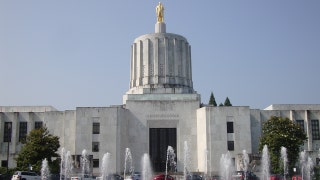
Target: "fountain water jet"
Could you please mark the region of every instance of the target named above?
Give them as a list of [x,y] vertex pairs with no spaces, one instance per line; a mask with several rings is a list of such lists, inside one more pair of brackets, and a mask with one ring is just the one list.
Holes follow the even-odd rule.
[[286,175],[288,172],[288,168],[287,166],[288,162],[287,153],[287,149],[285,147],[281,147],[281,159],[283,163],[283,175],[284,179],[286,179]]
[[166,167],[166,171],[165,173],[167,178],[168,172],[168,166],[169,164],[169,169],[170,169],[175,172],[176,172],[176,164],[175,160],[176,156],[174,150],[171,146],[168,146],[167,152]]
[[222,154],[220,160],[220,176],[225,180],[231,180],[232,178],[232,173],[234,170],[234,168],[232,162],[231,156],[229,150],[226,154]]
[[68,151],[66,152],[65,148],[62,148],[61,150],[60,159],[61,157],[60,170],[60,180],[65,180],[70,178],[70,174],[71,174],[73,168],[72,165],[72,161],[70,153],[70,151]]
[[301,175],[303,180],[310,180],[312,175],[311,172],[313,169],[314,164],[313,163],[312,159],[308,156],[307,157],[306,151],[302,151],[301,153],[300,151],[299,159],[301,171]]
[[267,145],[264,145],[262,155],[262,180],[269,180],[270,172],[270,165],[269,154]]
[[100,171],[101,176],[102,180],[106,180],[109,174],[110,162],[110,153],[106,152],[108,153],[106,153],[103,155],[102,164]]
[[46,158],[42,161],[41,174],[41,179],[44,180],[48,180],[50,175],[50,173],[47,159]]
[[247,152],[245,151],[247,150],[243,150],[243,155],[242,160],[244,165],[245,179],[247,179],[246,175],[247,176],[248,167],[249,163],[249,157]]
[[186,179],[189,173],[190,159],[190,154],[187,141],[184,141],[184,179]]
[[62,148],[61,150],[60,159],[61,157],[60,168],[60,180],[63,180],[65,176],[65,148]]
[[134,170],[132,157],[131,152],[129,148],[126,148],[125,155],[124,173],[124,179],[126,179],[127,167],[128,169],[128,173],[130,177],[133,174]]
[[149,155],[146,153],[145,153],[142,158],[141,162],[142,166],[142,172],[141,177],[142,175],[142,180],[150,180],[152,178],[153,174],[153,173],[152,169]]
[[84,149],[82,152],[81,158],[82,174],[82,178],[85,178],[85,174],[86,175],[90,174],[90,163],[87,151]]

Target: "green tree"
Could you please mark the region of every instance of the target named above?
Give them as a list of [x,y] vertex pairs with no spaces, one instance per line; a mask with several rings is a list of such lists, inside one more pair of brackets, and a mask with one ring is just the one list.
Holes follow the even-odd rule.
[[303,145],[305,140],[308,140],[306,135],[299,125],[296,124],[292,121],[287,118],[284,118],[275,116],[271,116],[271,118],[263,124],[262,131],[262,135],[260,139],[259,150],[262,151],[264,145],[267,145],[269,151],[271,168],[272,173],[283,173],[283,168],[281,165],[281,147],[285,147],[287,150],[288,161],[289,159],[288,166],[289,174],[292,174],[292,171],[299,157],[300,146]]
[[32,130],[27,136],[23,146],[16,159],[17,163],[17,167],[21,170],[28,170],[30,164],[35,172],[40,172],[41,168],[42,161],[46,158],[50,167],[51,173],[57,173],[57,165],[59,166],[58,160],[59,155],[57,151],[60,146],[59,141],[59,137],[51,135],[46,127],[42,127],[37,129]]
[[221,102],[219,105],[220,106],[224,106]]
[[213,93],[212,91],[210,97],[209,101],[209,105],[217,106],[217,104],[215,100],[215,98],[213,94]]
[[226,97],[226,99],[224,103],[224,106],[232,106],[232,105],[228,97]]

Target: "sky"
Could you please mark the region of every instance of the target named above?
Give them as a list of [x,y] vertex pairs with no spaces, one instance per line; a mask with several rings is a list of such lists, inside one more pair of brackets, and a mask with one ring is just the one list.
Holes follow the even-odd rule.
[[[0,106],[52,106],[60,110],[73,110],[77,107],[105,107],[122,104],[122,96],[129,90],[131,46],[135,38],[144,34],[153,33],[156,20],[155,8],[159,1],[148,0],[42,0],[0,0]],[[248,106],[252,109],[263,109],[272,104],[320,104],[320,0],[204,0],[200,1],[170,0],[162,0],[165,9],[164,16],[167,32],[184,36],[191,46],[193,87],[201,96],[201,102],[207,104],[212,91],[217,103],[223,103],[228,96],[233,106]]]

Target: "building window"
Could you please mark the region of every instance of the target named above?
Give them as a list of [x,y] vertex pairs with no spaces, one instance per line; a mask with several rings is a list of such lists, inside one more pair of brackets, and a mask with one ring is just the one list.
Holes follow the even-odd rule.
[[19,129],[19,142],[21,142],[25,140],[27,135],[27,122],[20,122]]
[[10,122],[5,122],[4,129],[4,134],[3,139],[4,137],[3,142],[11,142],[11,135],[12,123]]
[[99,159],[94,159],[92,160],[93,166],[93,168],[99,168]]
[[1,163],[1,167],[7,167],[7,160],[2,160]]
[[36,122],[35,123],[35,129],[38,129],[43,127],[43,122],[42,121],[38,121]]
[[233,122],[227,122],[227,133],[234,133]]
[[100,134],[100,123],[93,123],[93,134]]
[[92,142],[92,152],[99,152],[99,142]]
[[228,144],[228,149],[229,151],[233,151],[234,149],[234,141],[228,141],[227,144],[228,142],[227,146]]
[[315,140],[320,140],[319,124],[319,120],[311,120],[311,125],[312,135],[312,139]]
[[304,132],[304,120],[296,120],[296,124],[300,126],[300,127]]

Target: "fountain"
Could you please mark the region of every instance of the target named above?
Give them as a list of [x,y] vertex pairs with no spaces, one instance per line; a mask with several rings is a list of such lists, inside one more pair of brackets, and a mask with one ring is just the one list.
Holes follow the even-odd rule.
[[262,155],[262,180],[269,180],[270,172],[270,165],[269,154],[267,145],[264,145]]
[[184,141],[184,179],[186,179],[189,174],[190,158],[190,154],[187,141]]
[[301,171],[301,175],[303,180],[310,180],[312,175],[313,166],[314,166],[312,159],[308,156],[307,157],[306,151],[302,151],[301,153],[300,151],[299,159]]
[[70,153],[70,151],[66,151],[68,152],[66,153],[64,148],[62,148],[61,151],[61,156],[60,154],[61,159],[60,168],[60,180],[65,180],[70,178],[70,174],[71,174],[73,168],[72,165],[72,161]]
[[232,162],[231,156],[229,150],[226,154],[222,154],[220,160],[220,176],[225,180],[231,180],[232,178],[232,172],[234,172],[234,168]]
[[110,153],[105,153],[103,156],[101,170],[100,168],[100,172],[102,180],[106,180],[109,174],[110,162]]
[[65,148],[62,148],[61,150],[60,159],[61,157],[60,168],[60,180],[63,180],[65,176]]
[[306,153],[307,152],[304,151],[300,152],[299,157],[300,168],[302,179],[304,179],[304,173],[306,161]]
[[48,180],[50,175],[50,173],[47,159],[46,158],[42,161],[41,174],[41,179],[44,180]]
[[142,180],[150,180],[153,176],[153,172],[151,166],[150,158],[148,154],[146,153],[145,153],[142,158],[141,163],[142,167],[142,171],[141,176],[142,176]]
[[126,148],[125,155],[124,173],[124,178],[125,180],[127,176],[126,175],[128,169],[129,178],[131,177],[134,171],[133,162],[133,161],[130,149],[128,148]]
[[204,174],[207,178],[208,174],[208,151],[206,148],[204,151]]
[[84,149],[82,152],[81,158],[80,161],[81,159],[82,173],[82,178],[85,178],[85,176],[90,174],[90,162],[89,160],[87,151]]
[[286,178],[286,174],[288,174],[288,168],[287,166],[288,162],[287,153],[287,149],[285,147],[281,147],[281,159],[283,163],[283,176],[285,180]]
[[167,178],[168,172],[168,164],[169,166],[169,170],[174,171],[172,172],[176,172],[176,164],[175,160],[176,156],[174,150],[171,146],[168,146],[167,152],[166,167],[166,171],[165,173]]
[[242,160],[244,167],[245,179],[247,179],[247,175],[249,162],[249,157],[247,152],[245,151],[247,150],[243,150],[243,155]]

